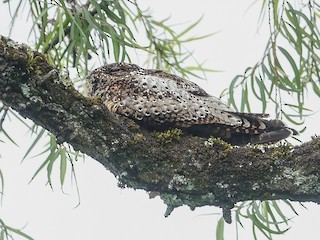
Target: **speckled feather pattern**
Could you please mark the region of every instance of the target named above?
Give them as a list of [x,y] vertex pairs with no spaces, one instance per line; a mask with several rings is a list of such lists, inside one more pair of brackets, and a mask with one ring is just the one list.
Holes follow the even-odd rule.
[[[115,63],[100,67],[91,72],[87,78],[89,85],[89,95],[93,97],[100,97],[103,102],[111,112],[121,114],[135,120],[141,125],[150,128],[164,130],[168,128],[177,127],[190,130],[198,135],[205,136],[216,136],[232,140],[232,135],[244,143],[250,142],[253,135],[259,135],[267,131],[272,131],[279,129],[286,128],[282,121],[276,120],[268,120],[264,119],[268,115],[260,114],[255,114],[239,113],[235,111],[219,99],[206,93],[204,90],[194,83],[180,77],[157,70],[144,69],[134,64],[122,63]],[[240,135],[247,135],[245,138]]]

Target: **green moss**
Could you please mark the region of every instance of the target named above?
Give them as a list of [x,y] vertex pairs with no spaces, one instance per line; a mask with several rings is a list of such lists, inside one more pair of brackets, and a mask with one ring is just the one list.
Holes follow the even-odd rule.
[[182,134],[182,130],[180,129],[174,128],[176,129],[171,129],[164,132],[156,132],[155,134],[156,138],[158,138],[161,142],[165,144],[173,142],[179,141]]
[[138,142],[146,140],[146,139],[143,134],[139,133],[136,133],[134,136],[134,142]]
[[216,146],[220,146],[225,148],[228,149],[232,149],[232,145],[224,141],[220,138],[210,137],[209,139],[204,142],[206,143],[204,143],[206,147]]
[[33,72],[37,75],[42,75],[42,73],[41,69],[38,65],[39,62],[43,61],[41,57],[39,56],[35,56],[33,51],[28,47],[25,49],[28,51],[26,51],[28,58],[27,64],[26,67],[26,71],[29,73]]
[[230,144],[224,141],[220,138],[218,138],[210,137],[209,139],[204,142],[205,147],[210,148],[214,147],[215,148],[219,148],[219,156],[225,158],[232,152],[233,148],[234,147]]
[[274,148],[274,152],[273,150],[271,157],[273,158],[280,159],[288,159],[292,157],[292,145],[288,143],[284,143],[284,144],[277,146],[279,147]]

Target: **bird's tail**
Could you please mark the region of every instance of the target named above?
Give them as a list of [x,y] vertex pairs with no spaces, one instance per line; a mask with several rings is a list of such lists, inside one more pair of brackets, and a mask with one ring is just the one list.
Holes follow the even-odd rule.
[[238,116],[242,118],[243,123],[241,127],[243,129],[250,129],[250,132],[254,132],[256,134],[252,134],[250,138],[250,144],[254,144],[273,143],[279,141],[288,137],[292,135],[298,135],[298,131],[292,128],[287,127],[287,126],[283,121],[276,119],[271,119],[273,120],[265,119],[270,116],[266,114],[243,113],[239,113]]

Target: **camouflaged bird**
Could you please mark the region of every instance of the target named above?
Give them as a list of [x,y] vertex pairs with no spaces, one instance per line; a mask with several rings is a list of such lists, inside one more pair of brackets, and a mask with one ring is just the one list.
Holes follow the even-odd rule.
[[205,137],[218,137],[232,144],[237,145],[265,143],[271,143],[284,139],[293,134],[298,134],[295,130],[287,127],[281,120],[267,120],[268,114],[243,113],[237,112],[224,103],[219,99],[210,95],[197,85],[192,82],[177,76],[158,70],[144,69],[134,64],[122,63],[115,63],[103,66],[94,70],[88,75],[87,80],[89,84],[89,95],[93,97],[100,97],[110,111],[130,118],[134,120],[141,126],[150,129],[161,131],[173,128],[179,128],[190,134]]

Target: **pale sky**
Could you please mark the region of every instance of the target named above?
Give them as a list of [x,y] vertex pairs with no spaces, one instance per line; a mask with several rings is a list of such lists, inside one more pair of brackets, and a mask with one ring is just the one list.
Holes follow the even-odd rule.
[[[77,194],[74,182],[68,177],[62,193],[59,186],[58,175],[59,169],[54,170],[57,177],[54,182],[54,192],[46,184],[46,175],[45,171],[30,184],[28,182],[35,171],[43,161],[44,157],[30,158],[21,163],[21,159],[32,140],[30,136],[22,126],[14,122],[14,130],[12,123],[7,122],[8,128],[20,147],[9,144],[0,144],[0,166],[5,178],[4,198],[0,210],[0,216],[8,225],[19,228],[24,227],[24,231],[36,240],[67,240],[74,239],[81,240],[126,239],[153,240],[189,240],[193,239],[214,240],[216,223],[220,217],[221,209],[214,207],[203,207],[192,211],[186,207],[177,208],[168,218],[163,217],[166,207],[159,198],[150,200],[144,191],[118,188],[116,178],[96,161],[86,157],[86,161],[79,160],[75,165],[81,200],[80,206],[75,208],[78,202]],[[197,82],[211,94],[218,95],[230,82],[235,75],[242,74],[245,68],[253,64],[261,58],[267,37],[265,27],[258,31],[257,20],[260,9],[259,3],[250,8],[249,7],[254,0],[231,0],[227,1],[209,0],[187,1],[151,0],[141,0],[141,6],[150,6],[153,10],[153,15],[159,19],[172,15],[172,23],[190,23],[203,15],[204,19],[193,34],[197,36],[220,31],[211,38],[189,46],[189,50],[194,50],[196,59],[201,62],[206,59],[206,66],[215,69],[223,70],[223,72],[208,74],[208,81]],[[300,216],[294,218],[292,222],[292,229],[285,235],[275,239],[289,240],[305,238],[307,230],[309,240],[318,239],[320,232],[320,223],[318,219],[320,212],[320,207],[313,204],[305,204],[310,210],[305,210],[296,204]],[[28,33],[24,17],[19,17],[16,29],[11,37],[18,42],[28,43],[27,38]],[[320,132],[316,119],[320,117],[318,113],[307,120],[308,130],[300,137],[305,141],[309,139],[311,135]],[[9,22],[2,19],[10,19],[6,5],[0,2],[0,35],[7,35]],[[225,235],[225,240],[236,240],[235,224],[226,226]],[[246,229],[240,231],[240,240],[251,239],[251,228],[248,224]],[[309,104],[312,108],[312,99]],[[210,215],[201,215],[214,213]]]

